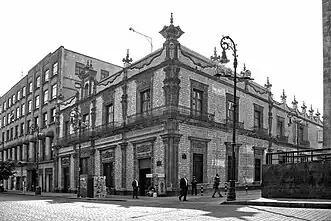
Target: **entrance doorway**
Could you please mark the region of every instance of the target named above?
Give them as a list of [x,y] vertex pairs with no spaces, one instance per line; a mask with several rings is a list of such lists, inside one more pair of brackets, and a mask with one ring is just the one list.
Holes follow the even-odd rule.
[[112,162],[110,163],[104,163],[103,166],[103,175],[106,176],[106,187],[107,187],[109,192],[111,192],[111,190],[114,186],[114,175],[113,168],[113,164]]
[[146,175],[151,173],[151,159],[149,158],[145,158],[147,159],[140,159],[139,162],[139,187],[140,185],[139,191],[139,195],[141,196],[145,196],[146,191],[151,185],[151,178],[147,178]]
[[69,171],[69,167],[65,167],[64,169],[63,167],[63,180],[64,178],[63,187],[65,192],[67,192],[69,187],[70,187],[70,182]]
[[203,183],[203,154],[201,154],[193,153],[193,176],[195,176],[198,183]]

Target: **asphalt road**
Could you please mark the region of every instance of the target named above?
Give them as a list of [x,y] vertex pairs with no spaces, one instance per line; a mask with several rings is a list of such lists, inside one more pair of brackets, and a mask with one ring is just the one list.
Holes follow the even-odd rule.
[[207,202],[195,202],[193,201],[183,202],[172,200],[163,200],[160,198],[154,201],[138,200],[131,200],[127,202],[113,201],[106,201],[98,202],[88,201],[83,201],[75,199],[55,198],[16,195],[0,194],[0,220],[7,221],[7,220],[14,221],[57,220],[64,221],[68,220],[72,221],[99,220],[124,220],[151,221],[155,220],[166,221],[186,220],[189,221],[201,220],[205,221],[214,220],[236,220],[257,221],[279,220],[283,221],[288,220],[331,220],[331,210],[321,209],[310,209],[288,208],[253,206],[220,205],[218,199],[212,199]]

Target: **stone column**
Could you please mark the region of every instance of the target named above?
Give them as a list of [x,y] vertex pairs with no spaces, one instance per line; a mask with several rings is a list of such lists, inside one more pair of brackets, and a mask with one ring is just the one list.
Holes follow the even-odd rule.
[[122,188],[126,189],[126,175],[127,163],[126,165],[127,159],[127,149],[128,143],[126,142],[120,144],[121,148],[122,158],[122,177],[121,175],[122,183]]
[[7,151],[7,159],[12,159],[11,154],[11,148],[8,148]]
[[34,148],[35,144],[34,142],[29,142],[29,157],[28,161],[31,162],[35,162],[35,152]]
[[1,151],[0,154],[0,161],[3,161],[3,151]]
[[21,151],[21,146],[16,146],[16,160],[19,161],[21,160],[21,154],[20,149]]
[[51,139],[50,137],[46,137],[45,145],[44,149],[45,147],[45,155],[46,155],[44,159],[49,160],[51,159],[51,154],[50,156],[51,152]]
[[28,150],[27,149],[28,147],[26,146],[28,145],[24,143],[22,146],[22,155],[23,153],[22,160],[24,161],[28,161],[27,156]]
[[11,148],[12,150],[12,160],[16,160],[16,147]]
[[178,189],[178,184],[179,180],[178,173],[178,152],[179,142],[182,135],[173,133],[168,133],[170,134],[161,135],[164,145],[164,163],[166,182],[166,189],[170,191],[174,189]]

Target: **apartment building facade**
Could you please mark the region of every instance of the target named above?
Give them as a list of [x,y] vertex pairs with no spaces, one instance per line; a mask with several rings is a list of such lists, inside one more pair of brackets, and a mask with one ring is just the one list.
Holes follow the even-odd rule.
[[[222,183],[228,181],[232,157],[233,97],[233,80],[229,78],[220,78],[213,76],[218,72],[231,73],[231,70],[220,64],[216,55],[209,59],[180,44],[178,39],[184,33],[179,26],[174,26],[171,18],[171,23],[159,32],[166,39],[162,48],[133,63],[129,56],[123,59],[125,64],[122,70],[97,83],[91,93],[85,93],[67,100],[59,106],[58,127],[58,136],[55,140],[57,177],[56,188],[75,189],[79,186],[78,177],[85,175],[106,177],[106,185],[110,193],[119,193],[124,194],[132,191],[131,182],[136,177],[140,184],[140,194],[144,195],[147,188],[154,185],[160,195],[170,195],[179,193],[179,178],[185,176],[191,181],[193,175],[206,188],[212,188],[214,175],[219,173]],[[236,178],[239,185],[259,185],[261,180],[261,168],[267,152],[296,150],[322,147],[322,124],[319,113],[303,104],[299,106],[294,97],[291,108],[287,104],[287,98],[284,91],[280,102],[274,101],[271,90],[272,86],[269,81],[263,86],[251,81],[243,81],[237,83],[237,104],[239,105],[236,125],[237,129],[236,162]],[[94,80],[93,72],[88,71],[81,74],[81,81]],[[80,127],[74,127],[73,122],[79,120],[73,117],[78,111]],[[242,74],[248,73],[244,70]]]
[[16,161],[16,175],[3,182],[6,189],[13,189],[22,190],[23,185],[29,190],[34,190],[38,184],[42,191],[52,191],[54,187],[54,149],[53,147],[56,130],[56,117],[58,104],[77,93],[75,86],[79,80],[77,73],[88,66],[93,66],[96,72],[96,78],[100,80],[108,75],[118,71],[121,67],[66,49],[62,46],[55,51],[47,55],[37,64],[14,86],[0,98],[0,124],[1,130],[0,145],[0,156],[3,161],[10,159]]

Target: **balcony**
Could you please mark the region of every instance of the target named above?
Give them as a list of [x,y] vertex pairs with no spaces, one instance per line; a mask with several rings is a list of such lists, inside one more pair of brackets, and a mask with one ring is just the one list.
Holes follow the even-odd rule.
[[188,120],[195,120],[205,122],[214,122],[214,114],[211,114],[191,109],[192,108],[181,106],[162,106],[144,112],[135,114],[127,117],[127,124],[140,123],[138,122],[146,121],[150,121],[156,119],[163,118],[176,118]]
[[[228,119],[224,119],[226,120],[224,121],[227,128],[233,128],[233,120]],[[236,122],[236,129],[244,129],[244,122]]]
[[254,126],[253,129],[254,133],[255,133],[261,138],[267,139],[269,136],[269,134],[268,129],[264,128],[259,128],[261,127]]
[[278,142],[284,143],[288,143],[288,136],[282,135],[277,135],[277,138]]

